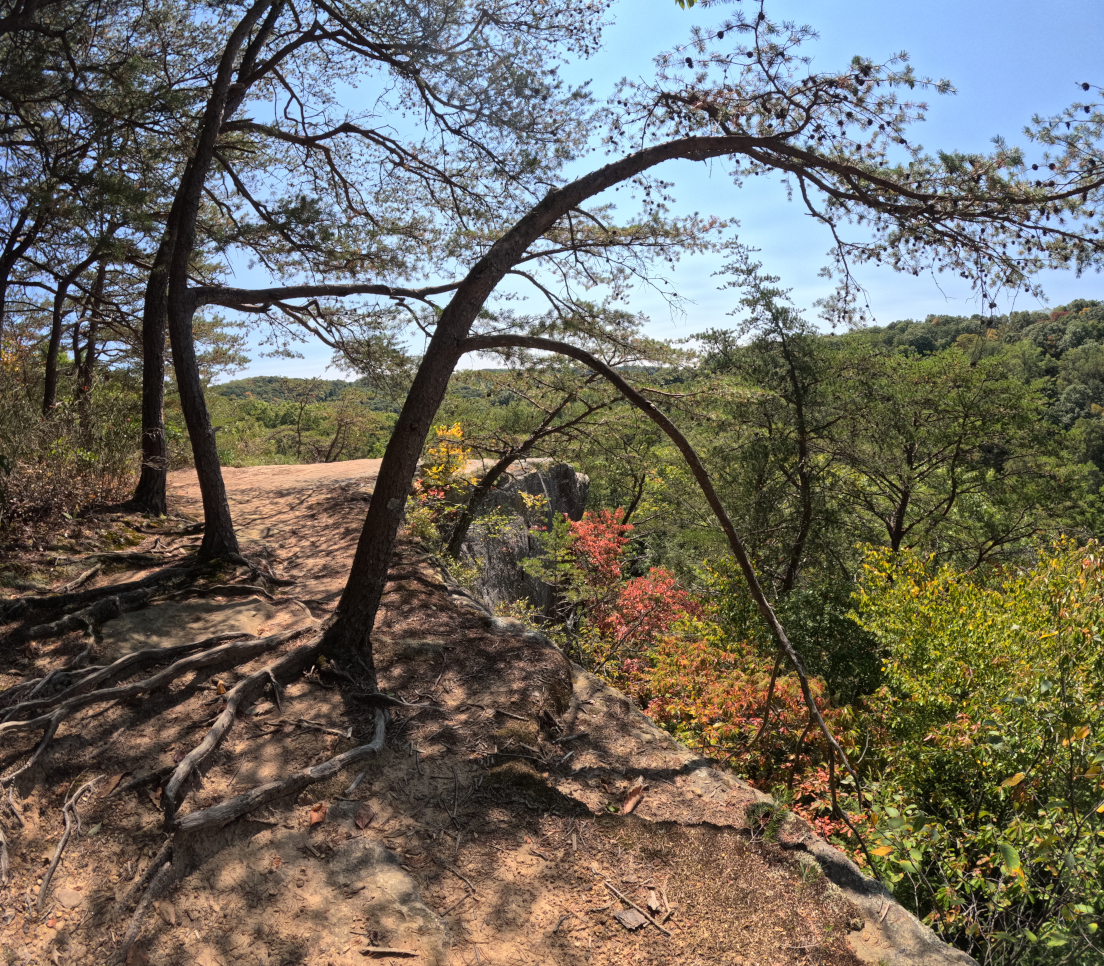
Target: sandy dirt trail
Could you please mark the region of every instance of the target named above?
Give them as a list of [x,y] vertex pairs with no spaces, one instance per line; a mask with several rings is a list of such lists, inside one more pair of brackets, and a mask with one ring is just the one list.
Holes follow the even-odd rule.
[[[223,467],[223,476],[239,542],[247,552],[262,554],[278,576],[296,579],[296,593],[317,615],[317,608],[330,609],[343,589],[367,507],[382,460],[366,459],[324,464],[266,466],[242,468]],[[195,470],[188,469],[169,473],[168,496],[174,509],[202,521],[202,504]]]

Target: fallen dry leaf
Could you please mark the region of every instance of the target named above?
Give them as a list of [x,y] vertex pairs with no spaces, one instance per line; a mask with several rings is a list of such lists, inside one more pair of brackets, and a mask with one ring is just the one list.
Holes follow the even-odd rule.
[[112,793],[128,772],[112,775],[101,789],[100,794],[101,797],[106,797]]
[[312,826],[319,824],[325,820],[328,810],[328,805],[322,801],[312,807],[309,814],[310,824]]
[[158,786],[156,789],[149,792],[149,796],[155,807],[160,808],[163,791],[162,787]]
[[354,821],[358,828],[363,829],[367,827],[375,817],[375,813],[371,805],[366,802],[360,805],[356,814]]
[[55,928],[57,923],[57,918],[51,918],[47,920],[46,924],[48,928]]
[[224,683],[221,680],[217,682],[217,694],[221,695],[225,694],[227,690]]
[[629,814],[634,810],[641,800],[643,796],[645,787],[643,782],[639,782],[629,790],[625,797],[621,810],[622,814]]

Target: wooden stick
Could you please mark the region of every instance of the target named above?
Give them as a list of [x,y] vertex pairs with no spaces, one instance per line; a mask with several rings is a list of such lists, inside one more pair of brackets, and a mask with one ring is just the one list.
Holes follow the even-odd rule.
[[454,867],[440,859],[434,858],[434,862],[453,874],[466,884],[473,894],[477,894],[477,891],[473,884]]
[[618,898],[638,911],[645,919],[659,930],[669,937],[673,936],[668,930],[661,925],[642,908],[624,895],[607,881],[604,883],[607,889]]

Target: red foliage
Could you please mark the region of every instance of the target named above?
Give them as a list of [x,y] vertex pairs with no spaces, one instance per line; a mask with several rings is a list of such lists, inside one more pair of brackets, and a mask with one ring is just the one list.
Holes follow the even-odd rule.
[[578,566],[582,568],[585,581],[593,587],[606,588],[619,581],[622,575],[621,558],[630,539],[626,534],[633,529],[631,524],[621,523],[625,512],[619,508],[613,511],[603,510],[595,514],[587,511],[579,522],[568,521],[570,531],[573,537],[572,549]]
[[[773,661],[746,642],[727,640],[719,626],[709,619],[709,606],[680,585],[674,574],[654,567],[648,575],[625,579],[623,561],[632,526],[623,522],[622,510],[586,513],[581,521],[569,524],[576,579],[583,589],[587,620],[601,641],[594,651],[607,678],[632,696],[655,721],[687,743],[728,764],[764,790],[783,783],[794,790],[794,808],[824,836],[845,834],[845,825],[832,816],[823,740],[818,730],[808,727],[810,718],[796,678],[783,672],[776,680],[767,727],[760,736]],[[838,734],[847,727],[848,712],[831,707],[821,681],[809,681],[822,714]]]

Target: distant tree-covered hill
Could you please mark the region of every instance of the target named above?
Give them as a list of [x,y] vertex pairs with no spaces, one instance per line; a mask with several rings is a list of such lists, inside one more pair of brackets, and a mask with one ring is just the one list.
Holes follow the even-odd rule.
[[348,390],[356,390],[362,394],[363,402],[369,409],[381,412],[398,412],[398,404],[392,399],[376,391],[365,378],[351,381],[337,379],[299,378],[276,376],[258,376],[228,381],[208,388],[208,394],[236,400],[256,400],[271,404],[276,404],[299,401],[305,396],[318,403],[337,402]]

